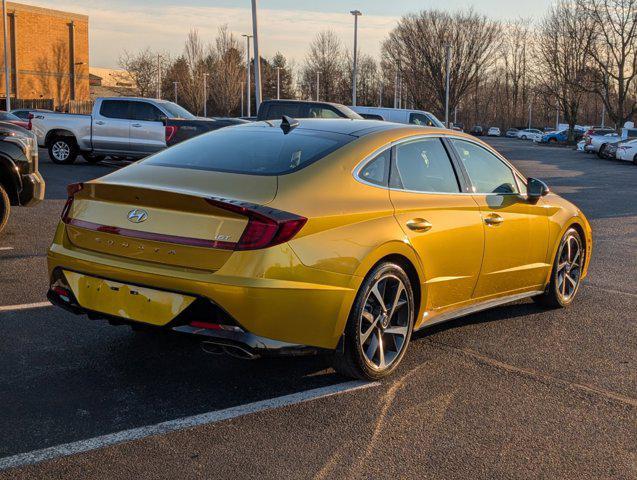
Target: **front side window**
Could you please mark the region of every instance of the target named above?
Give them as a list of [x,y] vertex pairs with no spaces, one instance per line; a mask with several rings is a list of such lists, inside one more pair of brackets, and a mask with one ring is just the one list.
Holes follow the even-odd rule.
[[317,107],[313,106],[309,108],[308,118],[341,118],[341,116],[335,111],[331,109],[323,107]]
[[158,108],[151,104],[146,102],[131,102],[130,111],[131,119],[136,120],[142,121],[157,122],[161,121],[161,118],[166,116]]
[[474,143],[468,141],[456,139],[451,139],[451,142],[455,148],[471,180],[474,193],[489,194],[493,193],[498,194],[503,194],[518,193],[515,179],[512,170],[496,156],[484,148]]
[[122,119],[130,119],[129,110],[129,106],[131,102],[127,101],[115,100],[104,100],[101,105],[100,110],[100,115],[107,118]]
[[419,192],[444,193],[456,193],[460,191],[458,181],[446,150],[439,138],[427,138],[401,144],[396,147],[396,158],[390,176],[390,187]]
[[265,120],[280,120],[284,114],[293,118],[301,118],[301,104],[295,103],[291,103],[287,104],[283,103],[279,103],[275,104],[270,104],[267,112]]

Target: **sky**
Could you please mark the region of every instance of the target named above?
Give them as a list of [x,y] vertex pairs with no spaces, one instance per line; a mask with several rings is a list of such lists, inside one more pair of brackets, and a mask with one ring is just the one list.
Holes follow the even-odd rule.
[[[197,29],[205,41],[212,42],[218,27],[225,24],[235,34],[252,33],[251,0],[20,0],[28,4],[89,15],[90,65],[99,67],[116,68],[121,54],[124,50],[135,52],[146,47],[176,56],[181,53],[186,36],[191,29]],[[298,64],[302,63],[309,43],[320,30],[331,29],[337,33],[347,48],[351,49],[353,44],[353,18],[348,12],[356,8],[364,14],[359,19],[359,48],[364,53],[378,56],[381,42],[402,15],[426,8],[436,8],[449,11],[472,7],[478,12],[502,20],[522,18],[537,19],[546,11],[552,0],[536,0],[532,2],[517,0],[347,0],[324,0],[318,1],[296,0],[259,0],[259,44],[262,56],[271,58],[278,50]]]

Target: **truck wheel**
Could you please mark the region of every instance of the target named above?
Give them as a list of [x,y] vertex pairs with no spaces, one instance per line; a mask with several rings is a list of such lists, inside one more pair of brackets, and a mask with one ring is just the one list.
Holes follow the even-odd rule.
[[10,212],[10,201],[7,193],[1,184],[0,187],[0,233],[7,224]]
[[49,142],[48,149],[49,157],[53,163],[60,164],[71,164],[75,162],[78,152],[77,146],[74,139],[69,137],[56,137]]
[[90,164],[95,164],[100,162],[106,158],[104,155],[96,155],[91,153],[85,152],[86,153],[82,153],[82,155],[86,162]]

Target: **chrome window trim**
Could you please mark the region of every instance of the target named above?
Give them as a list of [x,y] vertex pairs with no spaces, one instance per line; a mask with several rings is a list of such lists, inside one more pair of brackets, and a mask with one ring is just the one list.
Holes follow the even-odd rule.
[[[418,191],[396,188],[374,184],[363,179],[359,175],[361,170],[378,155],[385,151],[401,144],[406,143],[420,139],[437,138],[457,139],[467,141],[485,149],[485,145],[466,137],[452,134],[446,135],[442,134],[436,133],[419,134],[403,138],[382,146],[366,156],[356,165],[352,171],[352,175],[355,180],[365,185],[390,191],[405,192],[410,193],[432,195],[470,195],[475,196],[479,195],[490,196],[509,196],[513,195],[525,198],[525,196],[519,192],[511,193],[488,193],[466,192],[440,192]],[[496,151],[490,147],[486,150],[493,154],[512,170],[515,179],[517,173],[520,177],[525,178],[512,164]]]

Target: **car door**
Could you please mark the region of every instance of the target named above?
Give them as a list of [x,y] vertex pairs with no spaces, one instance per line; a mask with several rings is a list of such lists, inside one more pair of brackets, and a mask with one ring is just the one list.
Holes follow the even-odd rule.
[[472,184],[473,196],[480,208],[484,227],[485,240],[484,257],[480,274],[474,294],[474,298],[479,298],[508,293],[541,286],[544,282],[551,266],[547,261],[548,240],[549,236],[548,210],[544,207],[542,199],[534,204],[527,199],[524,181],[506,162],[492,151],[477,143],[466,139],[453,138],[449,140],[453,146],[460,162]]
[[161,119],[168,116],[156,106],[149,102],[143,101],[132,101],[130,108],[131,117],[130,132],[130,141],[131,151],[143,154],[152,154],[166,147],[166,132],[165,125]]
[[129,132],[131,123],[129,109],[130,101],[126,100],[102,100],[98,114],[93,118],[92,129],[92,144],[94,150],[108,153],[127,152],[130,150]]
[[483,252],[484,238],[480,209],[470,194],[463,192],[464,187],[441,138],[433,136],[420,137],[400,143],[394,147],[390,175],[390,198],[395,210],[395,216],[408,241],[414,248],[421,260],[425,275],[426,311],[431,312],[470,300],[479,275]]

